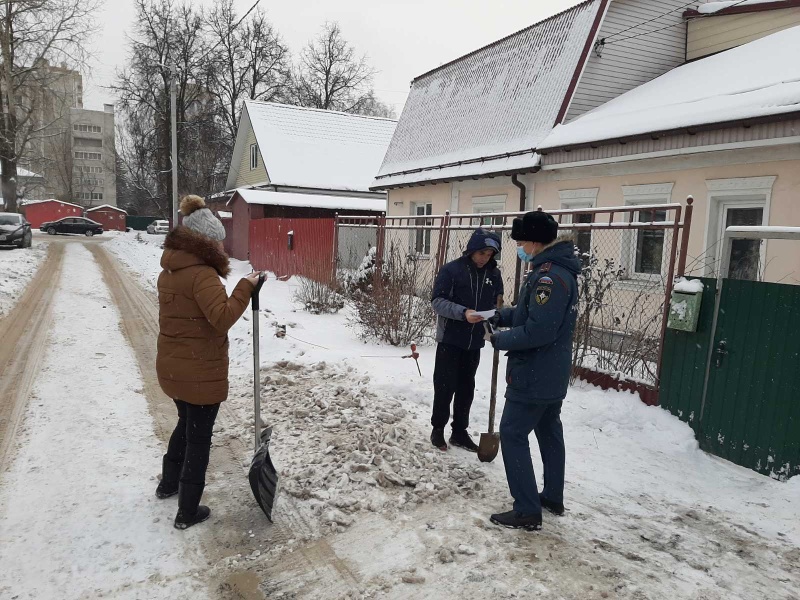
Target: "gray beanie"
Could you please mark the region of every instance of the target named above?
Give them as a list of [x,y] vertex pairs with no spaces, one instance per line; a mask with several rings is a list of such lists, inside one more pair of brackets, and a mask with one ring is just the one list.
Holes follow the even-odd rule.
[[217,217],[206,207],[203,199],[197,196],[190,195],[183,199],[180,206],[181,212],[185,215],[183,219],[182,224],[192,230],[216,241],[224,241],[226,234],[224,227]]

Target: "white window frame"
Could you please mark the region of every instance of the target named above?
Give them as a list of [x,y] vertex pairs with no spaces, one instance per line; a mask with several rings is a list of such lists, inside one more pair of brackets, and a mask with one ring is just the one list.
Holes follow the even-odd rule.
[[[560,205],[561,209],[567,210],[584,209],[594,209],[597,205],[597,197],[599,193],[599,188],[586,188],[582,189],[559,190]],[[562,215],[562,223],[569,224],[573,223],[572,214]],[[594,232],[590,229],[590,251],[593,251],[593,246]],[[577,246],[577,236],[574,244]]]
[[255,170],[259,167],[259,163],[258,156],[259,158],[258,146],[257,142],[250,145],[250,171]]
[[[666,276],[670,249],[667,244],[665,234],[660,274],[653,274],[634,272],[639,230],[632,230],[623,232],[621,254],[621,262],[625,275],[625,281],[646,284],[659,284]],[[674,182],[668,183],[622,186],[624,202],[626,206],[670,204]]]
[[[431,257],[432,243],[432,230],[423,230],[411,229],[411,234],[409,238],[411,254],[420,259],[428,259]],[[432,215],[432,203],[428,202],[411,202],[411,216],[422,216]],[[418,233],[422,233],[422,251],[417,249]],[[411,221],[415,225],[420,223],[420,220],[415,219]],[[421,208],[423,209],[423,214],[417,211]],[[427,221],[423,220],[422,223],[427,225]],[[433,224],[431,219],[430,224]]]
[[[481,196],[476,196],[472,198],[472,213],[482,215],[507,212],[506,206],[507,198],[506,194],[501,195]],[[479,226],[491,227],[498,224],[493,222],[489,224],[482,223],[483,218],[480,218]]]
[[[722,263],[723,240],[727,211],[731,208],[763,208],[763,225],[769,225],[770,218],[771,195],[776,176],[755,177],[706,180],[708,195],[705,239],[703,244],[705,260],[703,267],[704,275],[710,277],[716,276],[717,270],[716,266]],[[759,270],[761,275],[765,273],[768,241],[763,239],[759,260]]]

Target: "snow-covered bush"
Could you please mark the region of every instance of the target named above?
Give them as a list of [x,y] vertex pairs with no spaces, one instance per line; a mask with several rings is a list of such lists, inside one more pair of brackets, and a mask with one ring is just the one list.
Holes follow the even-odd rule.
[[[430,301],[431,283],[422,271],[419,261],[393,244],[389,250],[379,276],[373,276],[362,281],[360,287],[351,288],[351,296],[355,310],[351,322],[363,337],[380,340],[395,346],[406,346],[412,342],[432,337],[435,316]],[[372,251],[371,273],[375,268],[375,257]]]
[[294,293],[294,299],[301,304],[306,311],[312,314],[329,314],[336,313],[344,307],[345,303],[345,299],[337,290],[333,285],[304,277],[298,277],[299,284]]

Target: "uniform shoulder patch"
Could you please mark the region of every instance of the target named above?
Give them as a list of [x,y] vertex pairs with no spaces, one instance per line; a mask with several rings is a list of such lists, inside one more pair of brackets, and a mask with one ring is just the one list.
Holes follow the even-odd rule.
[[547,285],[538,285],[535,291],[535,299],[538,305],[542,306],[548,303],[550,299],[552,292],[552,287]]
[[539,278],[538,283],[540,285],[553,285],[554,283],[553,279],[548,276],[543,276]]

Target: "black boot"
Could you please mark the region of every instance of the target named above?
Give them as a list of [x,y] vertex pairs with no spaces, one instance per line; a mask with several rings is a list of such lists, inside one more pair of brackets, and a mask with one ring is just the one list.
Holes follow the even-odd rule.
[[478,447],[470,437],[466,430],[453,430],[449,441],[451,445],[465,449],[471,452],[478,452]]
[[190,484],[179,483],[179,508],[174,523],[175,529],[186,529],[209,518],[210,514],[210,509],[206,506],[198,505],[203,492],[204,485]]
[[178,493],[178,482],[182,464],[168,459],[167,455],[164,455],[162,461],[162,477],[156,489],[156,496],[160,499],[166,499]]
[[528,531],[533,531],[540,530],[542,526],[542,518],[541,514],[536,514],[525,516],[512,510],[504,513],[495,514],[491,515],[490,519],[492,523],[509,528],[518,529],[524,529]]
[[447,444],[444,438],[444,428],[433,428],[430,438],[432,445],[441,450],[445,452],[448,448]]
[[546,509],[550,512],[556,515],[560,516],[564,516],[565,508],[563,503],[556,503],[546,499],[541,493],[539,496],[540,502],[542,507]]

